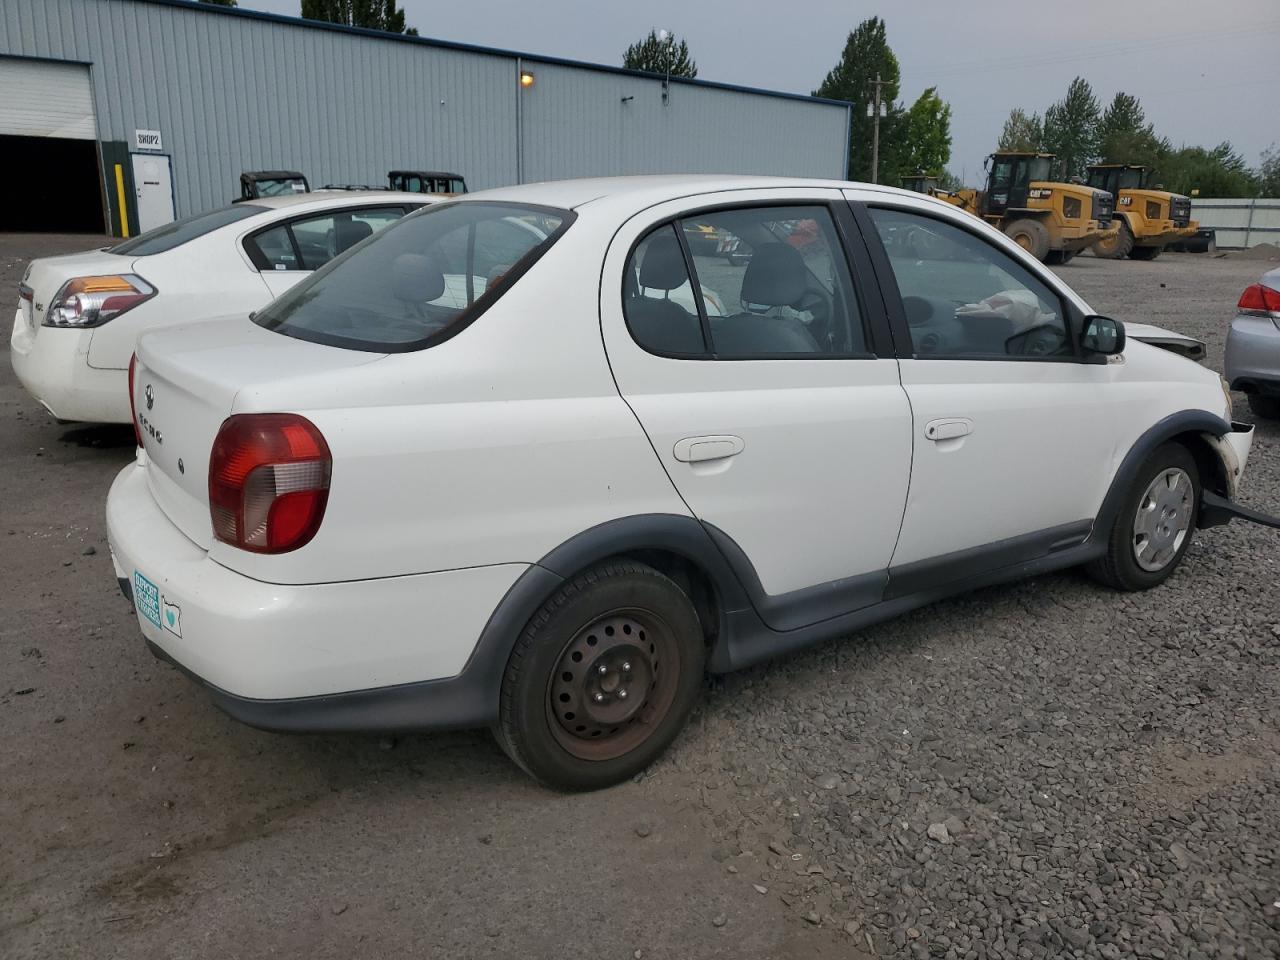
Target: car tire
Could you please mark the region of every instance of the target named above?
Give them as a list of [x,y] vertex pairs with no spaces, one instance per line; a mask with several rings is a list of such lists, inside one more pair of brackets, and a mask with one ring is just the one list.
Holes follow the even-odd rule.
[[1042,223],[1037,220],[1029,218],[1022,218],[1009,223],[1003,231],[1020,246],[1038,260],[1044,262],[1050,251],[1050,239],[1048,230]]
[[1141,261],[1150,261],[1158,258],[1163,251],[1163,247],[1159,246],[1145,246],[1143,247],[1136,247],[1131,250],[1129,254],[1130,259]]
[[1247,397],[1249,407],[1253,414],[1264,419],[1280,419],[1280,397],[1270,396],[1265,396],[1255,393],[1249,393]]
[[542,784],[565,791],[595,790],[636,776],[665,751],[684,726],[702,690],[706,653],[704,635],[691,600],[671,579],[647,565],[623,559],[599,565],[562,584],[531,619],[516,642],[502,681],[496,739],[513,761]]
[[1159,447],[1136,474],[1125,495],[1108,537],[1106,554],[1088,566],[1087,570],[1094,579],[1117,590],[1128,591],[1146,590],[1163,583],[1177,568],[1190,544],[1196,527],[1201,489],[1198,467],[1190,452],[1181,444],[1170,442]]
[[1109,239],[1096,242],[1091,248],[1095,257],[1106,259],[1123,259],[1129,255],[1134,247],[1134,236],[1126,221],[1121,218],[1119,230],[1114,237],[1114,242]]

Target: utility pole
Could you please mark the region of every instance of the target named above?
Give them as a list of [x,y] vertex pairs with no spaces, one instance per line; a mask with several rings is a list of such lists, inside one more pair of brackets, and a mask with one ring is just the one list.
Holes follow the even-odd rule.
[[874,84],[873,102],[870,106],[873,116],[873,152],[872,183],[878,183],[879,143],[879,131],[881,112],[881,93],[882,81],[878,72],[877,72]]

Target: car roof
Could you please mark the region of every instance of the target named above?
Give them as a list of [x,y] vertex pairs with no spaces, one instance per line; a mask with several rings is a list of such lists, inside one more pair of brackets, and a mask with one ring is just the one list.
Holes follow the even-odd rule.
[[254,206],[273,210],[288,208],[313,206],[318,209],[330,206],[359,205],[374,205],[388,201],[421,203],[433,201],[430,194],[383,190],[370,190],[320,189],[305,193],[294,193],[268,197],[253,198],[241,202]]
[[633,176],[550,181],[479,191],[455,198],[459,203],[492,200],[519,202],[573,209],[601,200],[630,200],[638,208],[693,195],[737,190],[791,188],[859,189],[917,198],[923,194],[884,185],[814,178],[706,174]]

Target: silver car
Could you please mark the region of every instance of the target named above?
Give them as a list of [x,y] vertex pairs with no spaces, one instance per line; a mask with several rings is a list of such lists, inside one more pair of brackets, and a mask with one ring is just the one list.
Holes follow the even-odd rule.
[[1252,413],[1262,418],[1280,419],[1280,267],[1263,275],[1259,282],[1248,287],[1241,296],[1226,342],[1224,369],[1225,377],[1232,389],[1246,392]]

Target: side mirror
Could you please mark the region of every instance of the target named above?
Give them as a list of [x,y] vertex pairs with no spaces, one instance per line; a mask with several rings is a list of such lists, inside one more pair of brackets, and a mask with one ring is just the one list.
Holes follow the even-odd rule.
[[1108,317],[1092,315],[1084,318],[1080,342],[1081,350],[1086,354],[1094,354],[1108,356],[1122,353],[1125,347],[1126,337],[1124,327],[1120,321]]

